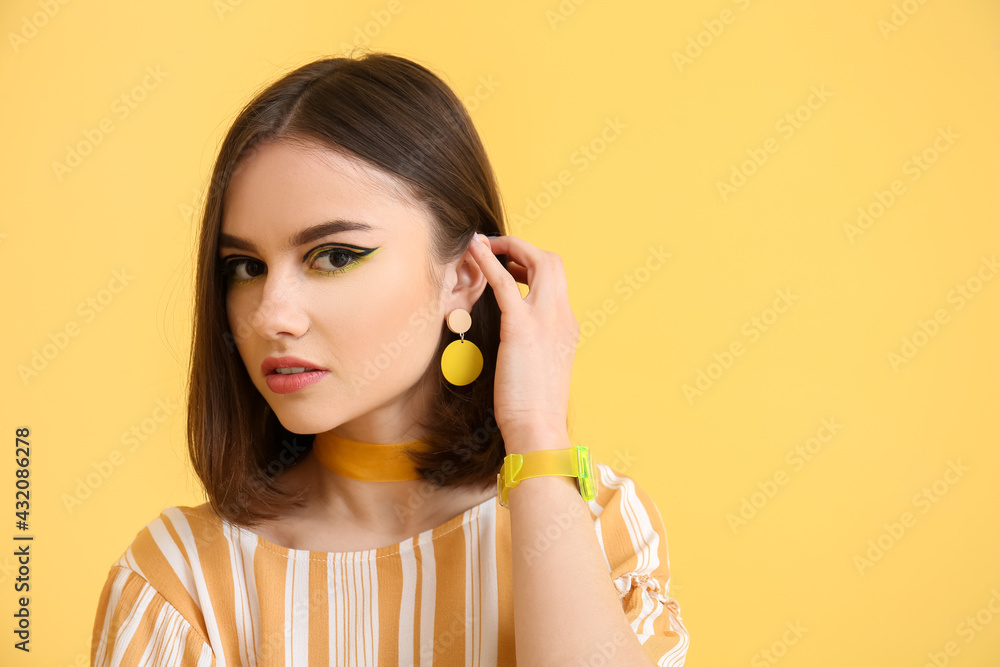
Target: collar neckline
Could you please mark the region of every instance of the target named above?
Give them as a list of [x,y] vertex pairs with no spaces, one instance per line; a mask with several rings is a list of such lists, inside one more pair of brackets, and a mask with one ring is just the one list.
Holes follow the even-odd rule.
[[363,481],[403,481],[422,479],[405,453],[407,450],[430,451],[429,445],[421,440],[415,440],[399,443],[383,444],[362,442],[348,439],[328,431],[316,434],[313,444],[313,450],[316,457],[323,466],[335,474]]

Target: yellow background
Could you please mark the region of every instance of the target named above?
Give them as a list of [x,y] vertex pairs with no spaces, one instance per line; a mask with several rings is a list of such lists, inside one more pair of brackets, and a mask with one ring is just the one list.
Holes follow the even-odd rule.
[[[168,506],[203,502],[186,460],[183,411],[195,222],[214,153],[236,111],[261,87],[300,64],[359,45],[406,55],[434,69],[466,100],[495,165],[514,233],[563,256],[584,342],[576,357],[571,404],[575,438],[651,492],[667,526],[673,575],[671,585],[691,636],[688,665],[925,665],[931,658],[962,667],[1000,665],[1000,351],[1000,280],[984,261],[999,258],[1000,5],[992,0],[611,2],[607,0],[483,3],[412,0],[331,3],[223,2],[150,3],[17,1],[0,4],[4,147],[0,264],[4,268],[3,423],[9,450],[0,460],[4,523],[0,561],[0,662],[6,665],[85,665],[97,598],[109,568],[139,528]],[[13,651],[14,429],[31,427],[32,653]],[[102,465],[113,471],[69,512],[64,499]],[[53,170],[88,134],[101,139],[69,174]],[[49,343],[58,348],[43,370],[25,382],[18,371]],[[120,437],[145,422],[152,432],[129,451]],[[878,212],[879,197],[889,204],[858,233],[858,207]],[[152,422],[158,402],[175,407],[166,422]],[[719,189],[736,170],[746,180],[725,195]],[[89,298],[106,301],[92,316],[79,306]],[[58,347],[59,333],[74,322],[80,329]],[[671,255],[653,265],[651,247]],[[108,118],[114,131],[94,134]],[[793,452],[811,446],[808,462]],[[703,392],[691,394],[701,370]]]

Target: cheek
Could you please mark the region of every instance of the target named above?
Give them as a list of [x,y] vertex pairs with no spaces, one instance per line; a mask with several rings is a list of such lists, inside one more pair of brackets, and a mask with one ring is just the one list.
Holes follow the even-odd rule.
[[434,352],[438,343],[443,317],[437,314],[437,293],[424,275],[412,268],[389,276],[382,276],[378,284],[364,294],[360,304],[349,312],[350,325],[344,326],[344,320],[336,328],[336,338],[355,351],[347,361],[360,372],[370,364],[379,369],[380,373],[414,379],[426,366],[428,359]]
[[238,354],[245,363],[246,358],[253,332],[250,326],[250,316],[246,306],[246,300],[234,296],[226,298],[226,317],[230,332],[225,336],[226,340],[227,351],[232,354]]
[[226,314],[228,326],[228,333],[225,335],[227,351],[231,354],[238,354],[242,357],[245,349],[246,331],[240,328],[237,314],[233,307],[227,303]]
[[246,318],[240,309],[238,300],[233,298],[226,297],[226,316],[230,334],[233,338],[233,342],[238,346],[244,341],[247,335],[247,327],[245,323]]

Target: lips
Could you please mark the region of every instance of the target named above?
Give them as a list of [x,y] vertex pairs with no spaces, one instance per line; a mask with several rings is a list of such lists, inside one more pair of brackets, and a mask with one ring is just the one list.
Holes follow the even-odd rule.
[[267,357],[261,365],[261,371],[264,376],[275,374],[275,368],[305,368],[307,372],[310,370],[328,370],[313,362],[292,356],[283,356],[281,357]]

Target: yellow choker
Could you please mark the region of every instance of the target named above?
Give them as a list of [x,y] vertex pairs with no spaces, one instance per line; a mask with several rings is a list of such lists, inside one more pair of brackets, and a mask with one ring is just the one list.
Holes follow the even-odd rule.
[[313,452],[322,465],[335,474],[363,481],[401,481],[422,479],[405,454],[406,450],[430,451],[429,444],[419,440],[389,444],[366,443],[347,439],[328,431],[316,435],[313,444]]

